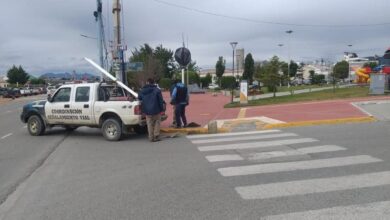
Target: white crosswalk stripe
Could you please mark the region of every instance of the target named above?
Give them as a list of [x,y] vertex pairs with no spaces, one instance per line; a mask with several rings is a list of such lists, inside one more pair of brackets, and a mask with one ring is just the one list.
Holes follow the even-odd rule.
[[307,143],[314,142],[318,141],[318,140],[311,138],[300,138],[298,139],[287,139],[283,140],[265,141],[250,143],[238,143],[234,144],[216,145],[198,147],[199,151],[216,151],[221,150],[240,149],[263,148],[267,147],[276,146],[289,145],[294,144]]
[[304,180],[285,182],[274,183],[258,185],[236,187],[236,190],[243,199],[263,199],[288,196],[309,194],[314,193],[330,192],[334,191],[356,189],[367,187],[372,187],[390,184],[390,171],[386,171],[384,172],[380,172],[357,175],[327,178],[323,178]]
[[297,134],[291,133],[282,133],[280,134],[275,134],[257,135],[246,136],[236,137],[229,137],[214,139],[198,140],[194,140],[191,142],[195,144],[199,144],[214,143],[219,142],[238,141],[244,141],[257,140],[274,138],[287,137],[291,137],[298,136]]
[[[257,153],[249,153],[245,155],[245,158],[249,160],[260,160],[265,159],[278,158],[292,156],[312,154],[317,153],[328,152],[332,152],[337,151],[346,150],[346,148],[334,145],[323,145],[321,146],[317,146],[301,148],[292,150],[278,151],[273,151]],[[225,155],[212,155],[206,156],[206,159],[210,162],[233,161],[237,161],[244,160],[243,156],[238,154],[229,154]]]
[[352,165],[380,162],[383,160],[367,155],[360,155],[356,156],[344,157],[324,159],[301,161],[280,163],[262,164],[243,166],[233,167],[220,168],[218,170],[222,176],[236,176],[249,175],[280,172],[299,170],[305,170],[323,168],[336,167]]
[[214,155],[206,156],[206,158],[209,162],[213,162],[230,161],[238,161],[243,160],[245,159],[240,156],[241,155],[235,154],[230,154],[226,155]]
[[267,220],[313,220],[311,219],[320,220],[338,219],[341,220],[366,220],[377,219],[375,220],[384,219],[390,219],[390,201],[384,201],[382,202],[376,202],[365,204],[354,205],[348,206],[344,206],[322,209],[291,213],[271,216],[268,216],[260,219]]
[[263,134],[280,132],[282,131],[278,130],[264,130],[262,131],[251,131],[241,132],[227,133],[213,134],[195,135],[187,136],[187,138],[192,140],[193,139],[207,138],[220,137],[229,137],[246,135],[259,134]]
[[318,146],[301,148],[292,150],[279,151],[275,151],[256,153],[251,153],[246,156],[248,156],[248,160],[256,160],[267,159],[283,157],[312,154],[316,153],[331,152],[343,150],[346,150],[346,148],[341,147],[333,145],[325,145],[321,146]]

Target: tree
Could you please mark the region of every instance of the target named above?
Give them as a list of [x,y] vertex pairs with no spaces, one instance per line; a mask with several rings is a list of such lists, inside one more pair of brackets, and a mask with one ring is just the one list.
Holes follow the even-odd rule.
[[221,55],[218,59],[218,60],[215,67],[216,69],[216,76],[220,79],[223,75],[225,71],[225,66],[226,62]]
[[197,66],[196,61],[192,61],[188,64],[187,69],[188,71],[197,72],[199,72],[200,68]]
[[162,68],[163,76],[167,78],[172,78],[172,77],[174,73],[177,69],[178,68],[174,60],[174,53],[172,50],[164,48],[162,45],[160,45],[155,48],[154,53],[153,53],[155,58],[161,62]]
[[250,85],[252,83],[255,70],[254,65],[254,61],[252,56],[250,52],[246,57],[245,60],[243,76],[242,75],[243,79],[250,81],[249,82]]
[[271,58],[271,59],[264,67],[264,74],[261,79],[261,80],[267,87],[269,91],[273,91],[274,95],[274,98],[276,95],[276,88],[280,81],[280,77],[279,72],[281,63],[279,62],[279,58],[276,56],[275,56]]
[[310,76],[310,82],[313,83],[313,80],[315,75],[315,71],[314,70],[310,70],[309,72]]
[[26,83],[29,79],[29,74],[25,72],[25,71],[21,66],[17,67],[14,64],[13,67],[7,71],[8,82],[11,84],[22,84],[22,85]]
[[212,81],[212,77],[210,73],[206,73],[208,74],[206,76],[201,78],[202,87],[208,87],[209,85],[209,83],[210,85]]
[[299,68],[297,63],[293,61],[291,61],[289,66],[290,72],[290,77],[295,77],[298,70],[298,68]]
[[197,72],[189,71],[188,72],[189,84],[197,84],[199,85],[201,81],[199,74]]
[[349,65],[347,61],[342,61],[335,64],[333,71],[333,77],[336,79],[343,79],[348,78],[349,74]]
[[149,44],[145,44],[139,47],[141,48],[136,48],[132,51],[132,55],[130,58],[130,62],[142,62],[144,69],[139,72],[128,72],[128,79],[129,85],[133,87],[138,88],[145,84],[147,78],[154,78],[157,82],[162,78],[172,78],[173,75],[177,68],[173,58],[173,51],[165,48],[161,45],[157,46],[154,50]]

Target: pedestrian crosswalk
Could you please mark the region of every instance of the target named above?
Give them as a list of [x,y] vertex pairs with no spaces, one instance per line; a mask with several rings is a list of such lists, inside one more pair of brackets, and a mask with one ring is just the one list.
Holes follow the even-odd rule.
[[[243,199],[249,201],[254,201],[279,198],[287,198],[295,196],[305,196],[326,193],[330,193],[354,190],[366,189],[370,187],[383,187],[390,186],[390,171],[382,171],[348,174],[327,175],[314,178],[301,175],[293,180],[288,181],[282,178],[279,183],[274,180],[270,182],[264,181],[264,174],[280,175],[324,169],[351,169],[355,166],[368,166],[372,164],[380,164],[384,160],[368,155],[361,155],[342,146],[334,145],[330,143],[323,144],[317,139],[300,136],[294,133],[277,130],[266,130],[264,131],[257,131],[204,135],[197,135],[188,137],[209,162],[215,164],[216,168],[220,175],[228,181],[233,177],[258,177],[259,183],[248,185],[243,183],[234,187],[234,191]],[[267,216],[263,219],[390,219],[390,201],[375,201],[365,204],[356,204],[318,209],[285,213]],[[234,184],[240,183],[236,178]]]

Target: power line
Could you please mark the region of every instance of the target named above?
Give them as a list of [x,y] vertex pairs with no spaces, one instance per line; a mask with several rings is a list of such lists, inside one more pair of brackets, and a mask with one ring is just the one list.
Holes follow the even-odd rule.
[[205,14],[218,17],[226,18],[230,19],[243,21],[260,24],[278,25],[283,26],[287,26],[308,27],[332,27],[336,28],[357,27],[377,26],[381,26],[390,25],[390,22],[379,23],[367,24],[343,24],[339,25],[321,24],[304,24],[290,23],[278,22],[259,20],[251,19],[242,17],[225,15],[216,13],[210,11],[202,10],[185,6],[173,3],[168,2],[163,0],[152,0],[158,3],[167,5],[169,6],[187,10],[192,11],[198,13]]

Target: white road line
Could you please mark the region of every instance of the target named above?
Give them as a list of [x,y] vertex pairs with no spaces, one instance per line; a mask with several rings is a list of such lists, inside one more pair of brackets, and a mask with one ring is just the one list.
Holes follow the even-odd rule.
[[257,131],[239,132],[227,133],[215,134],[211,134],[197,135],[193,135],[187,136],[187,138],[192,139],[204,138],[217,137],[234,136],[246,135],[253,134],[262,134],[271,133],[280,132],[280,130],[265,130],[261,131]]
[[214,155],[206,156],[206,158],[209,162],[213,162],[230,161],[239,161],[244,160],[240,155],[236,154],[227,154],[225,155]]
[[203,144],[207,143],[224,142],[232,141],[257,140],[272,138],[287,137],[299,136],[297,134],[291,133],[281,133],[279,134],[275,134],[257,135],[246,136],[236,137],[229,137],[214,139],[193,140],[192,141],[193,144]]
[[358,105],[360,104],[358,103],[351,103],[352,107],[353,106],[362,112],[371,117],[373,117],[373,115],[362,107]]
[[1,137],[0,139],[4,139],[14,134],[12,133],[8,133],[10,134],[7,134]]
[[349,220],[353,220],[384,219],[390,219],[390,213],[389,209],[390,205],[390,201],[385,201],[381,202],[377,202],[365,204],[361,204],[348,206],[342,206],[330,208],[300,212],[290,213],[264,217],[260,219],[266,220],[307,220],[311,219],[322,220],[336,219]]
[[243,166],[233,167],[219,168],[218,170],[222,176],[236,176],[249,175],[279,172],[301,170],[306,170],[322,168],[337,167],[371,163],[380,162],[383,160],[367,155],[359,155],[357,156],[341,157],[335,158],[323,159],[302,161],[288,162],[280,163],[264,164],[260,164]]
[[318,153],[327,152],[331,152],[343,150],[346,150],[346,148],[341,147],[333,145],[322,145],[324,146],[319,146],[302,148],[298,149],[281,151],[272,151],[268,152],[254,153],[248,154],[248,160],[258,160],[275,158],[280,157],[285,157],[299,155],[304,155]]
[[263,141],[251,143],[239,143],[233,144],[219,145],[215,145],[198,147],[199,152],[200,151],[213,151],[224,150],[239,149],[243,149],[262,148],[276,146],[286,145],[302,143],[316,142],[318,140],[311,138],[300,138],[298,139],[291,139],[281,140],[267,141]]
[[296,181],[273,183],[259,185],[236,187],[236,190],[243,199],[266,199],[270,198],[309,194],[314,193],[319,193],[336,191],[356,189],[368,187],[372,187],[386,185],[390,184],[390,170],[385,172],[380,172],[356,175],[328,178],[322,178]]
[[22,128],[27,128],[27,125],[26,125]]

